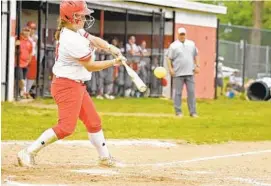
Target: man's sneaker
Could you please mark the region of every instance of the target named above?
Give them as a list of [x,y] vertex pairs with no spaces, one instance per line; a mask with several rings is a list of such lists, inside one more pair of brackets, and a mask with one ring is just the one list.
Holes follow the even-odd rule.
[[177,112],[176,117],[181,118],[183,117],[183,114],[182,113],[178,113]]
[[104,97],[107,99],[111,99],[109,94],[105,94]]
[[196,114],[191,114],[190,116],[194,118],[198,118],[199,116]]
[[103,96],[99,95],[95,98],[103,100],[105,98]]
[[103,96],[107,99],[108,99],[112,100],[116,98],[112,95],[106,94]]
[[111,157],[107,157],[99,158],[99,166],[106,167],[115,167],[116,165],[116,161],[113,157],[109,156]]
[[19,165],[21,166],[32,167],[35,165],[34,155],[27,152],[26,149],[24,149],[20,151],[17,156]]

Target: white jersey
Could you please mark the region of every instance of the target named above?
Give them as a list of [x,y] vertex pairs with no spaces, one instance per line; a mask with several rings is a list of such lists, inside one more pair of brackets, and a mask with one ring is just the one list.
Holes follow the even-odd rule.
[[132,45],[128,43],[126,45],[126,51],[128,52],[133,49],[133,50],[135,53],[139,52],[139,49],[137,45],[136,44],[132,44]]
[[91,72],[87,71],[87,69],[79,63],[79,60],[84,60],[88,61],[95,51],[90,48],[90,42],[86,38],[82,36],[78,33],[73,31],[66,28],[63,28],[60,34],[60,38],[57,44],[56,55],[55,63],[53,68],[53,72],[56,76],[70,79],[75,80],[87,81],[91,79]]

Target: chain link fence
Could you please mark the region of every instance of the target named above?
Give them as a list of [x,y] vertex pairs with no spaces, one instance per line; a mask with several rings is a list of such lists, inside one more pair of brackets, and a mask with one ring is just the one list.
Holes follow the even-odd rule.
[[222,40],[220,40],[219,43],[219,56],[225,57],[224,58],[223,66],[224,66],[236,69],[240,71],[243,77],[247,79],[255,79],[263,77],[271,77],[271,47],[269,46],[260,46],[249,44],[243,44],[243,42],[237,42]]
[[234,25],[220,24],[219,27],[219,38],[222,40],[224,40],[236,42],[240,42],[240,40],[246,40],[248,44],[258,45],[265,46],[271,46],[271,30],[263,29],[255,29],[251,27],[240,26]]

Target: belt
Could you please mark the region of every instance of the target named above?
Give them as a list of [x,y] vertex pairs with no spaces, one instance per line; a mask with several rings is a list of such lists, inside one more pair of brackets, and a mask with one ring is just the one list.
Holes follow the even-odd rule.
[[85,81],[80,80],[76,80],[63,77],[55,76],[57,78],[62,78],[66,79],[77,82],[78,83],[85,84]]

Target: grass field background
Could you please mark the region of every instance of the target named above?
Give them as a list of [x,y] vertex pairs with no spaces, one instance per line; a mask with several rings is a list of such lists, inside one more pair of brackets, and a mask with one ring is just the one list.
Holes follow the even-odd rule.
[[[142,138],[153,139],[178,139],[193,143],[217,143],[229,141],[248,141],[271,140],[271,106],[270,102],[253,102],[236,99],[231,99],[221,98],[218,100],[199,100],[197,104],[200,117],[196,118],[189,117],[186,103],[183,104],[183,108],[185,117],[181,118],[174,117],[174,112],[171,100],[164,100],[156,98],[136,99],[124,99],[120,98],[115,100],[94,100],[98,112],[106,112],[108,115],[102,115],[103,127],[107,138],[121,139],[126,138],[138,139]],[[57,120],[57,112],[52,99],[46,99],[42,100],[38,100],[28,103],[2,103],[2,140],[32,140],[36,138],[46,129],[56,124]],[[150,113],[158,115],[161,114],[172,114],[173,117],[114,116],[109,113]],[[67,139],[87,139],[86,129],[79,120],[75,133]],[[34,106],[39,104],[39,107]],[[48,108],[42,108],[43,106]]]

